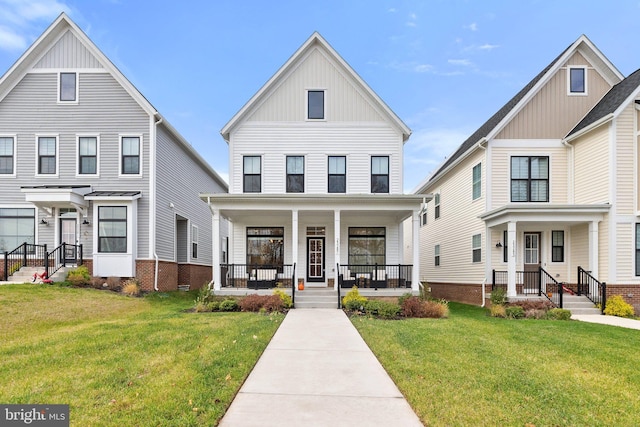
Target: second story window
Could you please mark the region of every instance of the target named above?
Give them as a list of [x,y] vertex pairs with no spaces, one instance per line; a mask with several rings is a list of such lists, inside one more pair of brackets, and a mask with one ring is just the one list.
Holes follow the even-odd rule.
[[243,192],[248,193],[261,193],[261,156],[244,156],[243,161]]
[[569,94],[586,95],[586,67],[569,67]]
[[126,175],[136,175],[140,174],[140,137],[122,137],[122,145],[121,150],[122,154],[121,165],[121,174]]
[[64,72],[59,74],[59,102],[77,102],[77,74],[75,73]]
[[51,174],[56,175],[57,167],[56,155],[57,151],[56,146],[56,137],[38,137],[38,174]]
[[78,174],[86,174],[93,175],[97,174],[97,137],[79,137],[78,142],[78,151],[79,155],[78,160]]
[[10,175],[14,174],[14,137],[0,137],[0,174],[5,174]]
[[346,156],[329,156],[328,161],[328,193],[346,193]]
[[300,193],[304,192],[304,156],[286,156],[286,192],[291,193]]
[[521,156],[515,156],[511,158],[511,202],[549,202],[549,157]]
[[325,92],[322,90],[308,90],[307,93],[307,119],[314,120],[325,120],[325,101],[324,96]]
[[481,163],[480,163],[473,167],[472,174],[472,199],[475,200],[481,197]]
[[371,156],[371,193],[389,193],[389,156]]
[[440,193],[436,193],[434,196],[434,219],[436,219],[440,218]]

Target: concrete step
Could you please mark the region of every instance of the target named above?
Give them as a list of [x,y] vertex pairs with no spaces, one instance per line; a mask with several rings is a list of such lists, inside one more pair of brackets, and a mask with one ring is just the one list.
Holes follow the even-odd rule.
[[564,307],[567,309],[571,311],[572,315],[601,315],[601,311],[598,309],[594,307],[590,308],[571,308],[571,309]]
[[331,308],[336,309],[338,308],[337,293],[334,289],[315,289],[311,288],[303,291],[296,291],[295,296],[295,308]]
[[572,315],[598,315],[602,313],[586,296],[570,295],[563,295],[563,308],[571,311]]
[[[43,267],[23,267],[13,275],[8,278],[10,282],[19,283],[24,283],[33,282],[34,274],[41,274],[45,271]],[[57,272],[52,275],[51,280],[57,282],[64,281],[66,277],[68,270],[72,267],[61,267]]]

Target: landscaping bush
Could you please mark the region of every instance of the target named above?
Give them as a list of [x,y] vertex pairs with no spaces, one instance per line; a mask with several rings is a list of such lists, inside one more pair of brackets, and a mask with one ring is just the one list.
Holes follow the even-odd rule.
[[506,309],[504,305],[491,305],[490,309],[490,313],[491,317],[503,318],[506,317]]
[[128,296],[139,296],[141,292],[141,288],[139,283],[137,279],[133,278],[128,280],[124,283],[124,284],[122,288],[122,293]]
[[194,307],[194,311],[200,313],[205,312],[207,312],[214,311],[210,309],[206,303],[201,302],[197,302]]
[[241,311],[258,312],[264,305],[264,296],[256,294],[252,294],[246,296],[242,298],[238,305]]
[[219,311],[220,301],[210,301],[206,303],[207,310],[212,312],[215,311]]
[[413,296],[403,300],[403,304],[401,306],[401,314],[405,317],[428,318],[440,318],[447,317],[449,312],[447,302],[443,300],[435,300],[425,301],[419,297]]
[[424,302],[420,298],[415,296],[411,296],[403,300],[401,307],[401,312],[404,317],[419,317],[417,318],[425,317],[425,308],[422,303]]
[[444,300],[432,300],[428,301],[423,301],[423,307],[426,318],[447,318],[449,314],[448,302]]
[[490,300],[492,305],[505,305],[507,301],[506,292],[504,289],[500,288],[494,288],[491,293]]
[[231,299],[227,299],[220,302],[219,306],[219,310],[228,312],[233,311],[237,311],[238,309],[238,304],[235,300]]
[[291,308],[293,305],[292,299],[290,295],[289,295],[284,291],[280,289],[275,289],[273,293],[279,297],[282,301],[283,305],[285,309]]
[[549,320],[570,320],[571,316],[571,312],[569,310],[557,308],[552,308],[547,312],[546,317]]
[[623,299],[621,295],[615,295],[607,299],[604,314],[613,316],[624,317],[634,317],[634,308]]
[[398,298],[398,304],[401,308],[406,299],[410,298],[413,296],[412,293],[408,292],[406,293],[405,293]]
[[284,311],[284,304],[282,299],[277,295],[272,295],[268,296],[265,296],[264,303],[262,308],[268,312],[280,312]]
[[[121,285],[121,277],[109,276],[106,281],[106,286],[109,290],[116,291],[120,289]],[[104,288],[104,283],[103,286]]]
[[526,309],[524,313],[525,318],[530,319],[545,319],[547,314],[547,310],[545,309]]
[[525,316],[525,312],[523,308],[521,306],[517,305],[506,306],[505,311],[506,317],[514,319],[520,319],[524,317]]
[[363,310],[364,307],[368,300],[367,298],[360,295],[357,287],[353,285],[353,288],[344,296],[342,300],[342,304],[345,309],[349,311],[354,311]]
[[546,311],[553,308],[553,304],[549,301],[541,300],[523,300],[519,301],[508,304],[514,306],[518,306],[522,307],[525,312],[529,310],[542,310]]
[[91,284],[91,274],[90,276],[87,266],[81,265],[69,271],[66,280],[74,286],[86,286]]
[[384,301],[372,300],[368,300],[364,306],[366,313],[372,315],[387,319],[392,319],[397,317],[400,311],[400,305],[393,303]]
[[102,289],[105,282],[105,279],[101,277],[95,276],[94,275],[91,279],[91,283],[90,284],[92,288],[98,289]]

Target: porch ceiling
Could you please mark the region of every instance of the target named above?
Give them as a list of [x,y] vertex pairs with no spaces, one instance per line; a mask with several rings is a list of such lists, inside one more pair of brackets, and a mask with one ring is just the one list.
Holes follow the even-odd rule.
[[566,204],[560,205],[545,205],[526,203],[528,204],[510,204],[491,211],[486,212],[478,217],[486,223],[488,227],[494,227],[503,225],[509,222],[526,223],[532,223],[551,222],[567,224],[574,224],[603,221],[605,215],[611,208],[611,204],[570,205]]

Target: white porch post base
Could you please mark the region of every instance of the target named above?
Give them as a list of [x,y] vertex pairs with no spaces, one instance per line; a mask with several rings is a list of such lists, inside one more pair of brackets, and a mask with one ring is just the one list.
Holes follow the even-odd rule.
[[332,272],[335,268],[334,281],[334,290],[337,290],[339,285],[338,280],[339,276],[339,272],[337,269],[337,264],[341,263],[340,256],[340,241],[341,219],[341,213],[339,210],[335,210],[334,213],[334,258],[336,266],[332,266]]
[[412,291],[419,292],[420,287],[419,286],[420,273],[419,242],[419,230],[420,226],[419,219],[419,210],[414,210],[412,214],[412,253],[413,257],[412,261],[413,265],[412,270],[412,276],[411,280],[412,286]]
[[212,219],[212,257],[214,290],[221,290],[221,275],[220,248],[221,244],[220,235],[220,213],[218,209],[214,209]]
[[516,235],[516,222],[510,221],[508,224],[507,229],[508,239],[506,243],[508,244],[508,276],[507,293],[507,297],[514,297],[517,295],[516,284],[516,246],[517,242]]

